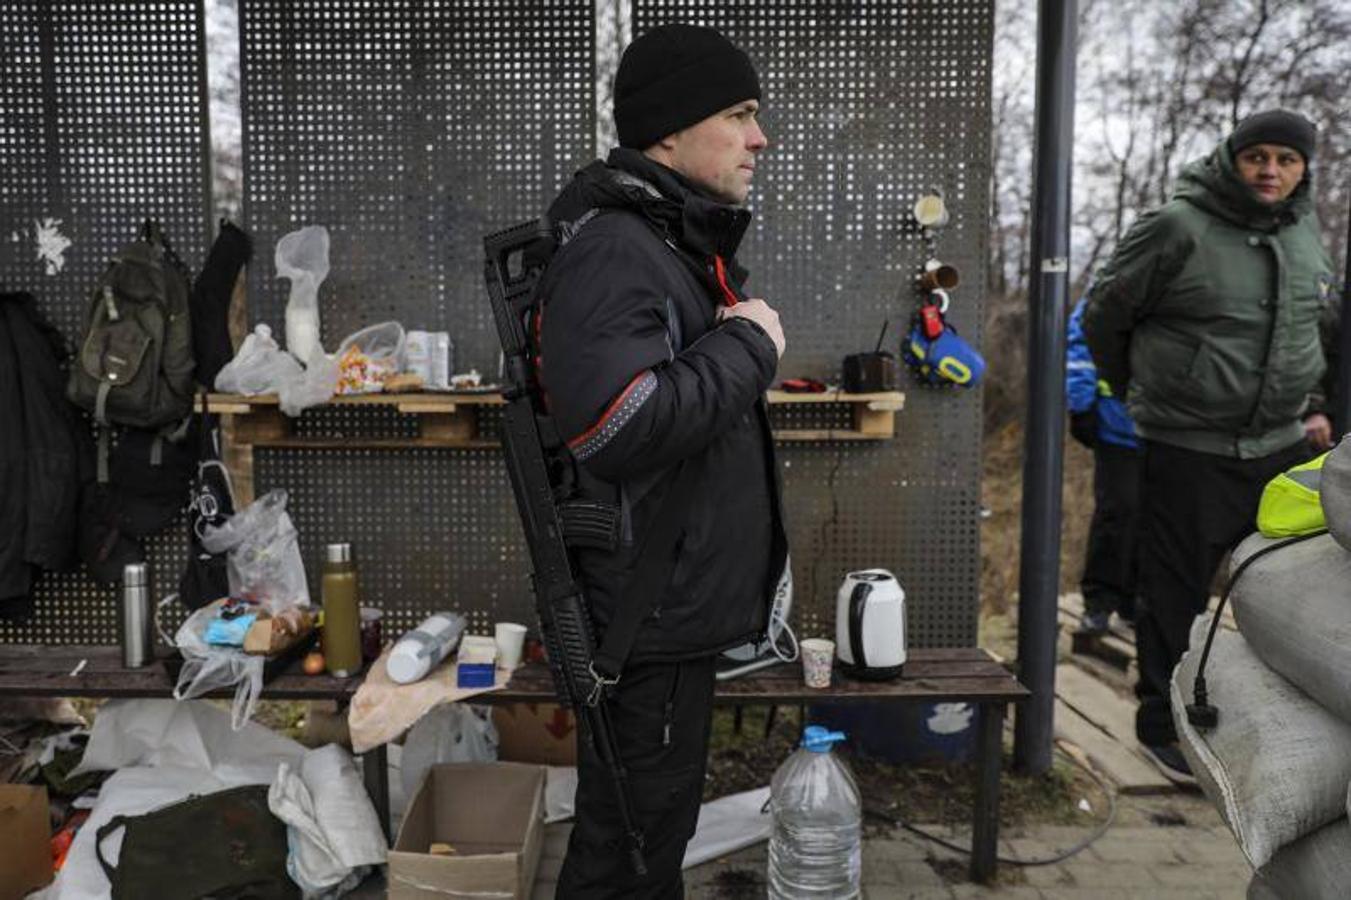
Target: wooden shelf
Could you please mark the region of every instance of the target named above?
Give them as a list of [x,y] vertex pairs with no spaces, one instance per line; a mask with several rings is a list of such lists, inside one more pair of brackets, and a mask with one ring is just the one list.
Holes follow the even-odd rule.
[[778,440],[793,442],[820,441],[871,441],[891,439],[895,434],[895,413],[903,409],[905,397],[900,391],[851,394],[837,389],[818,393],[801,393],[772,390],[767,393],[768,402],[773,405],[816,404],[847,404],[851,406],[853,428],[849,430],[833,429],[780,430],[775,433]]
[[[324,450],[491,449],[500,446],[499,442],[482,438],[478,434],[476,407],[505,405],[503,397],[496,391],[471,392],[428,392],[385,394],[381,393],[333,397],[325,406],[392,407],[400,414],[418,416],[419,435],[395,438],[309,436],[292,434],[291,419],[281,412],[277,395],[208,394],[207,409],[222,416],[225,439],[225,461],[231,472],[238,501],[243,504],[253,500],[253,450],[257,447]],[[784,442],[862,442],[887,440],[895,436],[895,413],[903,408],[905,396],[900,392],[850,394],[837,390],[818,393],[792,393],[773,389],[766,394],[770,405],[825,404],[848,404],[852,411],[852,429],[779,429],[774,438]]]

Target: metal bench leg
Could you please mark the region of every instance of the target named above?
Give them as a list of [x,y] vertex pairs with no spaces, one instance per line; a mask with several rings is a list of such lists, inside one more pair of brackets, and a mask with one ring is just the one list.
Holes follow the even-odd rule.
[[1002,735],[1005,706],[1002,702],[989,702],[980,705],[972,846],[970,876],[973,881],[987,884],[993,879],[996,869],[997,841],[999,822],[999,797],[1002,756]]
[[364,783],[379,819],[387,844],[391,842],[390,823],[390,811],[388,765],[386,746],[382,744],[362,754]]

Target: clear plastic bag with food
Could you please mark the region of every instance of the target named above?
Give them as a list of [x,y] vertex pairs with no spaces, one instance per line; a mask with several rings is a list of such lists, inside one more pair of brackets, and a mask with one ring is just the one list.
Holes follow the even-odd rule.
[[190,699],[202,696],[212,691],[236,686],[231,711],[232,726],[237,732],[249,720],[255,708],[263,686],[265,657],[246,654],[240,647],[212,645],[207,639],[207,632],[219,616],[225,600],[218,600],[195,611],[185,620],[176,633],[174,642],[184,660],[173,692],[174,699]]
[[404,370],[406,359],[406,335],[401,323],[390,321],[369,326],[350,335],[342,342],[337,353],[338,377],[336,394],[355,394],[383,391],[385,381]]

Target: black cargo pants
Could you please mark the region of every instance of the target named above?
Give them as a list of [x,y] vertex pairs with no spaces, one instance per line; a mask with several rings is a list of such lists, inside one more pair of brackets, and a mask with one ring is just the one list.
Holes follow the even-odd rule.
[[1256,513],[1263,488],[1271,478],[1313,455],[1304,441],[1262,458],[1237,459],[1145,441],[1141,497],[1141,557],[1135,626],[1139,675],[1136,691],[1139,702],[1136,718],[1137,739],[1144,745],[1165,745],[1177,740],[1169,694],[1172,671],[1187,648],[1194,619],[1206,610],[1215,573],[1225,554],[1256,529]]
[[576,816],[556,894],[560,900],[620,900],[678,900],[684,896],[681,866],[687,844],[697,824],[706,769],[714,686],[715,656],[676,663],[653,663],[626,668],[609,701],[613,726],[629,776],[632,804],[645,844],[646,878],[634,875],[611,776],[583,735],[579,737],[578,782],[575,805]]

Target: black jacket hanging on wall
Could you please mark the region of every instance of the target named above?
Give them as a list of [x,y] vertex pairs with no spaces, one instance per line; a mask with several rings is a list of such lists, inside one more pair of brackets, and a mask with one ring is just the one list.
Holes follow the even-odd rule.
[[231,299],[237,277],[252,255],[252,241],[246,233],[228,220],[221,220],[219,234],[214,241],[202,270],[194,281],[190,299],[195,377],[198,383],[209,390],[213,388],[216,375],[232,358],[235,352],[230,340],[228,322]]
[[17,618],[31,611],[32,587],[40,570],[66,570],[76,563],[76,539],[81,491],[94,480],[92,438],[76,409],[65,398],[66,375],[59,362],[66,356],[61,336],[40,314],[31,295],[23,293],[0,293],[0,618]]

